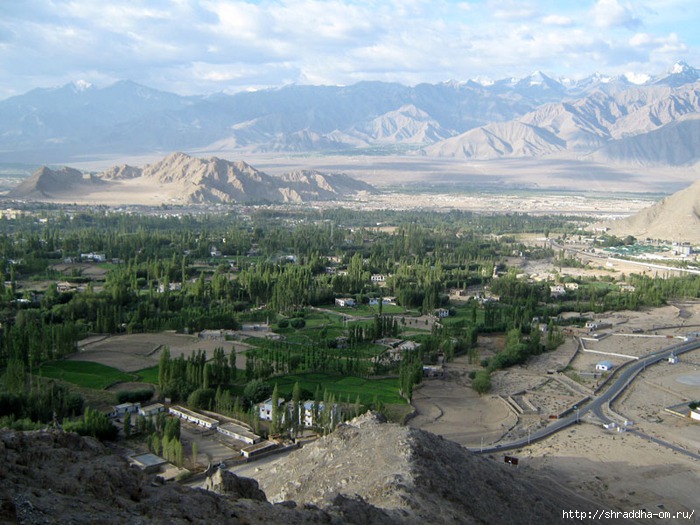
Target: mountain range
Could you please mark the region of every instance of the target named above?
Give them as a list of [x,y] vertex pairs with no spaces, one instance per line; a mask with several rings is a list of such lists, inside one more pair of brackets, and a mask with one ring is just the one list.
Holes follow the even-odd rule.
[[115,166],[101,173],[89,174],[67,167],[55,170],[45,166],[41,168],[9,192],[7,196],[14,199],[97,204],[146,204],[150,205],[171,204],[262,203],[283,203],[341,199],[361,192],[372,193],[376,191],[372,186],[343,174],[325,174],[310,170],[290,172],[279,177],[271,176],[241,161],[233,162],[214,157],[207,159],[196,158],[182,153],[173,153],[159,161],[141,168],[127,165]]
[[76,82],[59,88],[39,89],[0,102],[0,157],[4,162],[65,163],[78,159],[160,153],[168,151],[266,153],[408,153],[473,160],[502,158],[561,157],[645,165],[689,165],[700,160],[698,133],[700,106],[700,70],[680,61],[664,74],[650,77],[642,84],[632,83],[628,78],[594,75],[578,81],[555,79],[539,71],[523,79],[505,79],[483,84],[473,81],[407,86],[395,83],[363,82],[348,86],[312,86],[292,85],[275,89],[203,96],[182,96],[149,88],[130,81],[120,81],[103,89]]

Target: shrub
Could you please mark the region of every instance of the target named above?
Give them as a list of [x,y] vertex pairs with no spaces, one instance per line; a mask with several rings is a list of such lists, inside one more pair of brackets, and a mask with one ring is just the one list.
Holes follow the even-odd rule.
[[245,387],[243,394],[252,404],[261,402],[270,397],[272,392],[272,388],[269,384],[257,379],[255,379],[248,382]]
[[91,436],[101,440],[116,440],[119,431],[106,414],[100,412],[87,407],[81,420],[68,422],[63,423],[64,430],[75,432],[83,436]]
[[125,403],[129,402],[134,403],[149,401],[152,397],[154,392],[153,389],[143,389],[131,391],[123,391],[118,393],[117,396],[118,403]]
[[488,371],[482,370],[477,373],[472,383],[472,386],[477,393],[482,394],[487,393],[491,388],[491,384],[490,375]]
[[191,408],[196,408],[209,410],[213,405],[216,394],[215,390],[201,388],[195,390],[188,396],[187,403]]

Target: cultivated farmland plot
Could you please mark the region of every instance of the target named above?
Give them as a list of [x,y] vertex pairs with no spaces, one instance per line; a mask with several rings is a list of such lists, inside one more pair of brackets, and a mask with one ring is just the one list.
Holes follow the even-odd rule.
[[[247,345],[241,343],[221,340],[201,339],[196,336],[178,334],[171,332],[163,332],[152,334],[136,334],[112,336],[100,339],[93,338],[81,345],[78,352],[69,357],[70,360],[85,361],[90,361],[113,367],[126,372],[132,372],[158,365],[160,353],[165,346],[169,347],[171,356],[175,358],[181,355],[189,356],[193,351],[204,350],[210,359],[213,354],[214,349],[222,346],[227,357],[235,347],[237,352],[246,349]],[[241,364],[237,363],[238,368],[242,368]],[[236,357],[241,360],[241,355]]]

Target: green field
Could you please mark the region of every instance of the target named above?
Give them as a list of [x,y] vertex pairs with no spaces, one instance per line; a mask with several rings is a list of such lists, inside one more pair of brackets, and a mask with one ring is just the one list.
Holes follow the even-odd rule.
[[476,316],[475,321],[472,317],[472,310],[471,306],[461,305],[457,305],[452,307],[454,314],[449,317],[442,319],[441,323],[446,326],[457,323],[463,323],[467,326],[480,324],[484,322],[484,310],[480,308],[476,309]]
[[158,385],[159,381],[159,365],[137,371],[136,373],[141,381],[147,383]]
[[405,400],[398,394],[398,378],[382,379],[369,379],[346,376],[337,376],[315,373],[292,375],[270,378],[267,382],[278,385],[279,391],[288,395],[292,392],[295,383],[299,382],[300,387],[314,393],[318,384],[322,390],[335,394],[337,401],[342,402],[346,401],[348,394],[351,404],[355,401],[359,393],[362,404],[369,406],[376,399],[386,404],[406,404]]
[[101,390],[114,383],[121,381],[132,381],[135,379],[134,375],[126,373],[111,367],[97,363],[85,361],[57,361],[46,363],[40,368],[40,375],[44,377],[59,379],[76,385],[82,387]]

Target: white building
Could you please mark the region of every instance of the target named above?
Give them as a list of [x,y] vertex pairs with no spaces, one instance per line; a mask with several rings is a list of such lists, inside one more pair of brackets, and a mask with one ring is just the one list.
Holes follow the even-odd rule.
[[114,406],[110,416],[118,418],[123,416],[128,413],[135,413],[139,411],[140,407],[140,403],[133,403],[127,402]]
[[160,413],[165,411],[165,406],[160,403],[156,403],[140,408],[139,408],[138,412],[140,416],[147,417],[152,417]]
[[596,331],[601,329],[612,328],[612,324],[608,322],[598,321],[588,321],[585,323],[585,327],[591,331]]
[[[258,405],[259,409],[259,419],[268,421],[272,421],[272,398],[269,398],[264,401]],[[278,398],[278,407],[286,401],[282,398]]]
[[[182,283],[180,282],[170,282],[172,283],[168,283],[168,291],[178,291],[182,289]],[[158,290],[159,293],[164,293],[165,291],[165,283],[159,283]]]
[[550,288],[550,295],[553,297],[558,297],[562,296],[566,294],[566,290],[564,286],[562,285],[551,285]]
[[605,360],[607,361],[601,361],[596,364],[596,371],[601,371],[603,372],[610,371],[613,367],[614,366],[612,362]]
[[408,340],[402,342],[396,346],[397,349],[405,352],[406,351],[412,351],[418,349],[421,345],[422,344],[414,341]]
[[80,257],[84,260],[87,260],[95,262],[104,262],[106,259],[105,254],[101,253],[97,253],[91,252],[89,253],[81,253]]
[[[300,412],[300,421],[305,428],[310,428],[316,425],[315,414],[317,412],[320,418],[324,411],[324,402],[319,402],[317,410],[314,410],[315,401],[305,401]],[[332,423],[334,424],[340,422],[340,412],[336,403],[331,412]]]
[[336,298],[335,300],[335,304],[342,307],[348,307],[355,306],[356,304],[355,300],[352,298]]
[[261,437],[255,434],[248,429],[240,425],[230,422],[221,424],[217,427],[217,431],[222,434],[233,439],[247,443],[251,445],[261,441]]
[[371,277],[371,282],[381,283],[385,282],[386,278],[386,276],[382,274],[372,274]]
[[219,421],[204,415],[180,406],[171,406],[169,409],[169,413],[179,418],[202,427],[209,429],[214,429],[218,427]]

